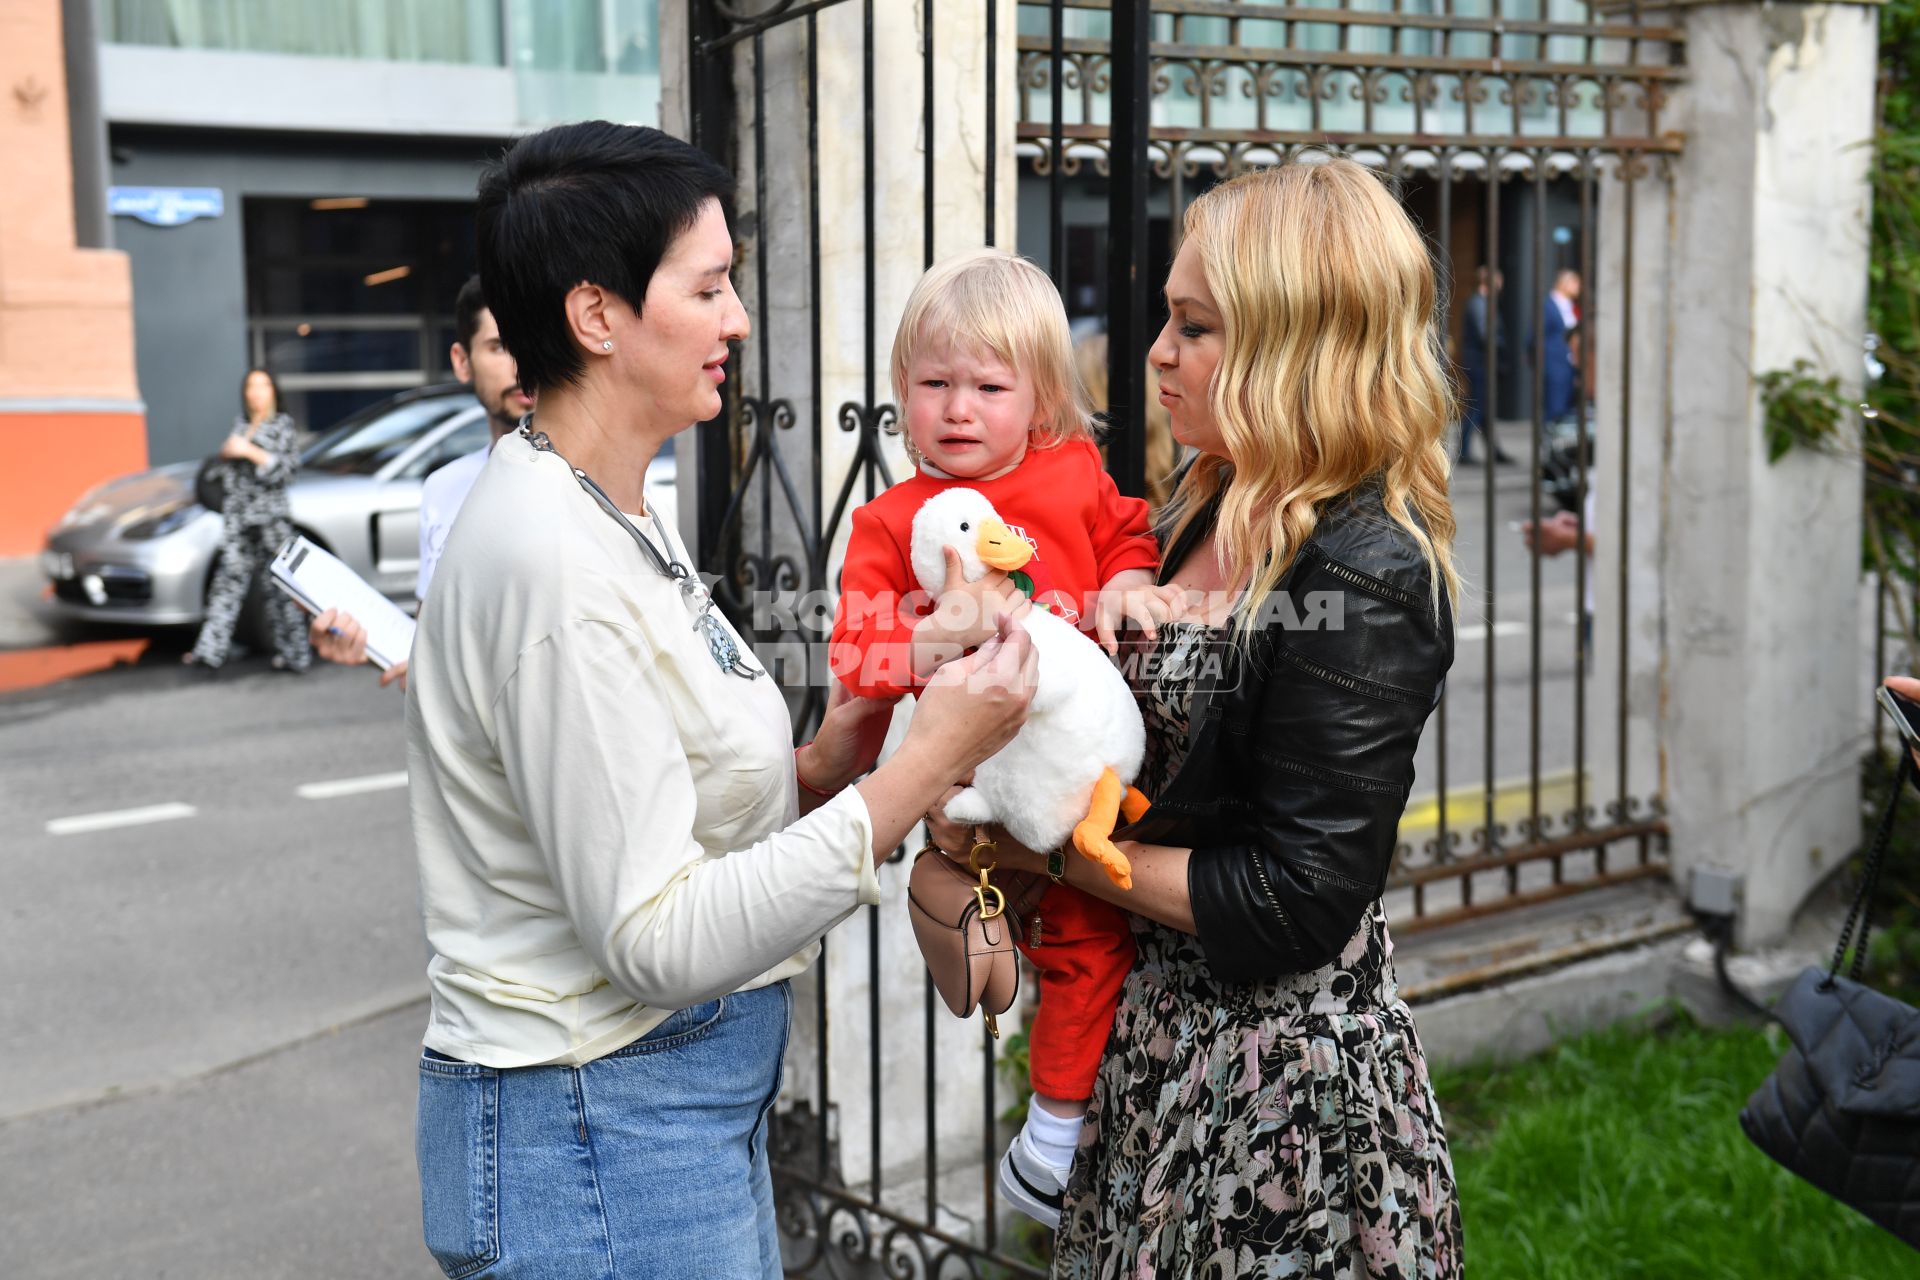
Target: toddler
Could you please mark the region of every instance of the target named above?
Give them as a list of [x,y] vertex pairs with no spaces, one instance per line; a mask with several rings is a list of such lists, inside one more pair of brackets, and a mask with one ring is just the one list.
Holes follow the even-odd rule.
[[[1154,586],[1158,555],[1144,501],[1122,497],[1102,465],[1062,303],[1050,280],[1033,263],[991,248],[946,259],[928,271],[911,294],[894,342],[890,372],[916,474],[855,510],[843,571],[841,602],[833,633],[832,669],[856,694],[893,699],[915,689],[942,663],[992,636],[997,613],[1042,607],[1091,630],[1112,653],[1117,629],[1130,619],[1150,635],[1169,615],[1173,591]],[[1010,1204],[1050,1226],[1057,1225],[1061,1196],[1134,947],[1125,911],[1062,883],[1054,883],[1012,932],[1040,974],[1040,996],[1029,1039],[1033,1105],[998,1169],[1001,1192]],[[988,578],[947,591],[937,612],[920,599],[910,557],[912,519],[926,499],[952,486],[976,489],[1036,552],[1018,576]]]

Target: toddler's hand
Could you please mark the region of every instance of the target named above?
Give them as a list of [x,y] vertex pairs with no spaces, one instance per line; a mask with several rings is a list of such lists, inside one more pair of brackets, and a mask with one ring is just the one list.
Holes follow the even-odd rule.
[[966,581],[958,552],[949,547],[945,549],[946,579],[931,616],[939,625],[942,638],[961,649],[975,649],[999,632],[998,619],[1002,616],[1018,619],[1030,605],[1030,601],[1002,571],[990,570],[974,583]]
[[1157,639],[1157,626],[1176,618],[1184,595],[1178,587],[1144,584],[1121,589],[1109,588],[1098,593],[1094,609],[1094,630],[1096,641],[1111,655],[1117,654],[1119,632],[1124,622],[1132,621],[1149,641]]

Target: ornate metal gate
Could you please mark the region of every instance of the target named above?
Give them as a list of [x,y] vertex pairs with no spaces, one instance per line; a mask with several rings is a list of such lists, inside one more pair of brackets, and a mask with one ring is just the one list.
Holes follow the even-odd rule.
[[[1506,471],[1488,446],[1483,465],[1455,474],[1464,571],[1478,598],[1462,607],[1456,673],[1418,763],[1434,794],[1409,810],[1388,906],[1401,935],[1667,872],[1656,763],[1629,727],[1628,558],[1617,553],[1595,618],[1589,562],[1514,553],[1506,516],[1548,516],[1556,482],[1586,535],[1632,547],[1632,504],[1626,492],[1587,494],[1596,433],[1627,475],[1636,353],[1665,316],[1632,295],[1634,252],[1655,230],[1636,223],[1637,192],[1670,179],[1682,141],[1662,121],[1680,72],[1683,33],[1615,0],[1326,0],[1312,5],[1192,0],[689,0],[693,139],[741,172],[742,283],[754,321],[723,417],[698,429],[698,553],[734,614],[768,652],[786,652],[796,730],[815,724],[826,694],[813,654],[826,633],[836,553],[851,507],[893,482],[899,463],[888,438],[897,410],[885,398],[880,242],[903,236],[884,175],[912,170],[923,194],[918,262],[999,237],[1010,219],[999,141],[1012,140],[1018,167],[1017,249],[1047,266],[1077,319],[1106,329],[1110,468],[1126,492],[1146,492],[1145,351],[1163,318],[1157,295],[1189,200],[1239,170],[1341,152],[1381,169],[1427,234],[1453,297],[1444,321],[1454,335],[1484,273],[1487,361],[1484,417],[1523,457],[1524,471]],[[874,908],[829,940],[830,949],[866,946],[865,1010],[825,995],[815,1002],[811,1091],[780,1131],[780,1204],[795,1274],[1038,1275],[995,1209],[990,1173],[998,1149],[994,1045],[969,1064],[939,1049],[944,1019],[929,986],[913,1016],[883,1016],[883,934],[905,931]],[[956,232],[935,135],[955,100],[978,104],[985,171],[976,234]],[[1575,408],[1558,422],[1544,410],[1547,284],[1565,268],[1581,275]],[[909,1036],[925,1045],[919,1073],[883,1083],[925,1096],[915,1134],[882,1122],[883,1048]],[[967,1117],[981,1167],[960,1174],[941,1088],[959,1072],[978,1078],[979,1112]],[[866,1079],[831,1072],[828,1030],[865,1023]],[[860,219],[863,262],[833,260],[822,239],[839,219]],[[898,90],[902,32],[916,60],[917,101],[875,97],[880,73]],[[857,325],[859,357],[835,377],[825,348]],[[822,147],[859,155],[857,181],[823,171]],[[903,115],[917,116],[909,155],[887,150]],[[942,44],[959,13],[984,43]],[[959,63],[981,78],[967,95],[950,86]],[[841,1125],[856,1090],[865,1091],[861,1126]],[[944,1213],[961,1194],[975,1202],[957,1226]],[[887,1154],[911,1151],[911,1187]],[[858,196],[839,206],[822,182]]]

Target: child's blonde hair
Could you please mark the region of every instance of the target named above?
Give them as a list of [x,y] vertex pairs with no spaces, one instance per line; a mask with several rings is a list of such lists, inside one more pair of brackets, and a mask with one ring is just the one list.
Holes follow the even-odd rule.
[[992,355],[1032,382],[1038,421],[1031,433],[1032,442],[1042,447],[1073,439],[1094,437],[1090,401],[1076,368],[1071,331],[1060,296],[1045,273],[1029,260],[990,247],[950,256],[927,270],[910,294],[892,347],[891,374],[895,398],[905,411],[910,364],[930,347],[952,344]]

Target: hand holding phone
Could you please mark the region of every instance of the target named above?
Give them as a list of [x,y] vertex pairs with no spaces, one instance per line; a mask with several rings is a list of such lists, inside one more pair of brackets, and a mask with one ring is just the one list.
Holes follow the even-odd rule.
[[[1883,709],[1893,721],[1910,749],[1920,750],[1920,701],[1900,693],[1883,683],[1876,691],[1876,697]],[[1920,683],[1906,678],[1894,677],[1903,684],[1914,686],[1915,693],[1920,693]]]

